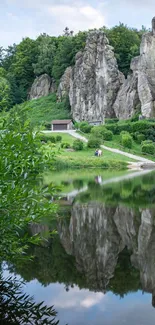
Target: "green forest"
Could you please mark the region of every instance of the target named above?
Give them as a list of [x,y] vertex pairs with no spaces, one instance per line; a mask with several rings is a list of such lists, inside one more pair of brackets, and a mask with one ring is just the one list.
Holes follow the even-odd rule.
[[[77,52],[84,49],[86,41],[87,33],[90,31],[80,31],[76,35],[66,27],[62,35],[57,37],[48,35],[44,33],[38,36],[35,40],[28,37],[25,38],[18,44],[9,45],[7,49],[0,46],[0,111],[4,110],[8,110],[15,105],[23,102],[27,100],[30,88],[36,76],[46,73],[55,80],[57,85],[66,68],[69,66],[73,66],[75,62],[75,56]],[[119,25],[111,28],[103,27],[101,28],[107,36],[111,45],[113,46],[117,60],[119,69],[126,75],[130,72],[130,63],[131,59],[139,54],[139,50],[142,34],[147,31],[143,25],[140,30],[133,28],[131,28],[121,23]]]

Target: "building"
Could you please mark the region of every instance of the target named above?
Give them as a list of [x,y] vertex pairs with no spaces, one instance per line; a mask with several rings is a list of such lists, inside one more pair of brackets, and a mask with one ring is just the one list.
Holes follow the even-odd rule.
[[89,121],[88,123],[92,126],[98,126],[103,124],[103,121],[99,120],[97,121]]
[[51,130],[54,131],[60,131],[67,130],[71,130],[73,129],[73,125],[72,120],[53,120],[51,123]]

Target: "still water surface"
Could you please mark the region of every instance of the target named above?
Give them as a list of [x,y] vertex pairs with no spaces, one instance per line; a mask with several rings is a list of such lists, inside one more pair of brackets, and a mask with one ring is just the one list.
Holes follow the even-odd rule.
[[53,224],[48,221],[38,227],[32,225],[31,230],[34,234],[39,231],[57,229],[58,235],[41,247],[31,247],[29,253],[36,255],[35,259],[20,265],[10,266],[10,271],[20,275],[27,282],[25,291],[34,296],[37,303],[43,300],[48,304],[54,306],[58,313],[60,325],[140,325],[155,325],[155,201],[155,172],[139,175],[135,174],[133,178],[129,177],[123,180],[124,173],[111,174],[111,172],[90,171],[86,172],[67,172],[45,176],[45,184],[53,181],[62,186],[62,197],[60,201],[59,220]]

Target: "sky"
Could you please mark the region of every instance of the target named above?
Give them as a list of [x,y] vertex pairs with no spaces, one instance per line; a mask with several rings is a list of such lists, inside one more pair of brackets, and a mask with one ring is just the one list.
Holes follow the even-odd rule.
[[0,46],[6,47],[14,43],[18,44],[26,36],[35,39],[39,34],[44,33],[57,36],[62,35],[65,28],[67,26],[76,33],[80,30],[87,30],[91,28],[98,28],[104,26],[111,27],[120,23],[121,21],[131,27],[135,27],[139,28],[143,25],[148,28],[151,27],[151,20],[155,14],[155,0],[77,0],[4,0],[0,0]]

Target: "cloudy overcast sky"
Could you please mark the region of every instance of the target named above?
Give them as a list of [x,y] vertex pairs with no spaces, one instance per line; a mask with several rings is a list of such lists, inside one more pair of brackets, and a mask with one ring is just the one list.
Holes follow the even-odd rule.
[[27,36],[34,38],[44,32],[50,35],[61,35],[66,25],[75,32],[92,28],[98,28],[105,25],[110,27],[122,22],[132,27],[140,27],[143,25],[150,28],[150,23],[153,16],[155,16],[155,0],[79,0],[73,1],[75,0],[0,0],[0,45],[5,47],[11,44],[20,42],[22,38]]

